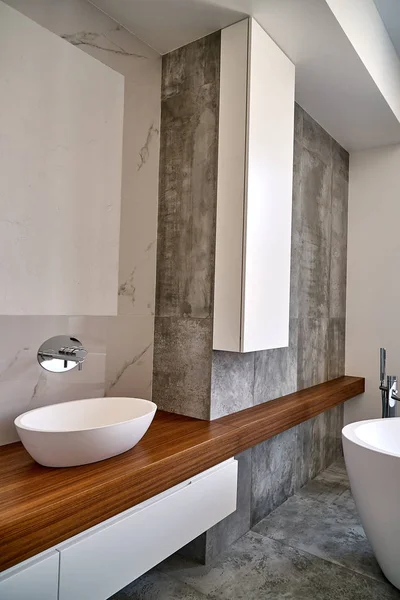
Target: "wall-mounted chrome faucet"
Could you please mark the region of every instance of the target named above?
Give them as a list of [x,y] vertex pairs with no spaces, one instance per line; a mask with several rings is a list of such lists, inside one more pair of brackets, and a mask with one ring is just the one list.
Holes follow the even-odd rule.
[[397,401],[400,401],[400,397],[398,396],[397,383],[397,376],[386,376],[386,348],[380,348],[380,384],[379,388],[381,392],[382,404],[382,418],[397,417]]
[[45,341],[40,347],[37,354],[38,362],[45,370],[58,373],[68,371],[78,367],[78,370],[82,370],[83,363],[88,353],[79,340],[73,337],[65,336],[55,336]]

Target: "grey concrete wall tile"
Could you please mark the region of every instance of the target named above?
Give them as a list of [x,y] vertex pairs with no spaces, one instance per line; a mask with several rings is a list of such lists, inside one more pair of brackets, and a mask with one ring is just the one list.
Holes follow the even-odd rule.
[[306,148],[314,154],[328,166],[331,166],[332,162],[332,151],[333,139],[309,114],[303,111],[303,134],[302,139],[304,147]]
[[300,142],[302,141],[303,133],[303,116],[305,112],[303,108],[297,103],[295,103],[294,112],[294,137],[295,141],[299,141]]
[[211,404],[211,419],[215,419],[253,406],[254,373],[254,363],[255,353],[243,353],[243,354],[231,352],[213,351],[212,356]]
[[348,182],[349,180],[349,154],[336,140],[332,140],[332,153],[333,169],[342,177]]
[[210,530],[208,530],[181,548],[176,554],[176,562],[179,562],[181,556],[185,560],[191,561],[203,565],[207,565],[207,543],[208,535]]
[[344,405],[342,404],[329,410],[324,413],[326,424],[325,451],[325,467],[328,467],[343,456],[342,439],[342,431],[344,424]]
[[316,417],[300,424],[296,429],[296,459],[295,490],[299,489],[307,483],[322,471],[342,456],[342,452],[341,431],[343,427],[343,404],[322,413]]
[[346,322],[345,318],[340,318],[338,319],[329,319],[328,332],[328,379],[332,379],[345,375],[345,344]]
[[332,167],[328,166],[316,155],[303,148],[301,164],[301,209],[302,213],[301,234],[301,246],[299,258],[300,263],[299,282],[299,306],[298,313],[299,317],[317,318],[329,316],[329,288],[331,245],[331,207]]
[[321,319],[299,319],[298,324],[298,388],[299,390],[327,381],[328,377],[328,329],[329,319],[323,318]]
[[284,395],[297,391],[297,349],[298,327],[297,319],[290,319],[289,340],[289,347],[271,350],[255,352],[255,361],[254,404],[260,404]]
[[210,319],[189,319],[177,317],[155,317],[155,324],[154,367],[153,399],[160,409],[201,419],[210,419],[210,414],[212,323]]
[[295,483],[295,490],[300,488],[313,478],[327,466],[325,454],[326,420],[324,414],[321,414],[316,417],[300,424],[296,429],[296,460]]
[[206,318],[212,316],[212,304],[214,269],[218,136],[219,81],[220,33],[218,32],[168,54],[163,57],[160,170],[159,221],[158,227],[156,313],[160,316],[191,316],[195,318]]
[[329,316],[335,318],[345,318],[346,314],[346,292],[347,270],[347,247],[348,225],[348,181],[334,169],[332,179],[332,222],[331,245],[330,278]]
[[292,216],[291,251],[290,293],[290,318],[298,318],[299,302],[299,290],[300,256],[302,240],[302,218],[301,173],[302,156],[303,148],[300,142],[295,139],[294,146],[293,169]]
[[252,499],[251,518],[252,526],[267,515],[294,493],[296,469],[296,447],[297,441],[296,428],[292,428],[252,448]]

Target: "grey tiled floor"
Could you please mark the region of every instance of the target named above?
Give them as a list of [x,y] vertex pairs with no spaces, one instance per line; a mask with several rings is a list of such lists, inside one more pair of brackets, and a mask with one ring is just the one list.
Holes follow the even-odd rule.
[[321,474],[257,525],[254,529],[239,540],[210,567],[203,567],[175,555],[113,596],[112,600],[287,600],[400,600],[400,592],[385,580],[376,562],[360,523],[350,491],[344,464],[336,463]]

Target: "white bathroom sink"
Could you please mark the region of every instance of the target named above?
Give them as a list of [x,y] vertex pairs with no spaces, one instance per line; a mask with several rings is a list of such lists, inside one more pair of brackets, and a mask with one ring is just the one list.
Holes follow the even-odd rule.
[[113,398],[109,397],[80,400],[51,405],[26,412],[15,419],[15,425],[21,440],[26,450],[39,464],[50,467],[63,467],[87,464],[103,460],[127,451],[137,444],[146,432],[154,417],[157,407],[153,402],[135,398]]

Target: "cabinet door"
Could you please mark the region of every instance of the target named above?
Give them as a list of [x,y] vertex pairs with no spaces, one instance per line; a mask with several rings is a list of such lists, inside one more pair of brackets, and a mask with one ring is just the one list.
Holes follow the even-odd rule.
[[295,67],[268,35],[253,19],[246,19],[221,31],[220,98],[216,246],[214,303],[214,328],[213,349],[218,350],[246,352],[286,347],[289,341],[289,314],[294,122],[294,97]]
[[248,111],[247,134],[247,167],[245,224],[245,245],[243,265],[243,288],[242,293],[243,313],[241,351],[245,352],[284,347],[289,346],[289,316],[293,165],[295,68],[293,64],[254,19],[250,19],[249,36]]
[[60,546],[60,577],[59,600],[104,600],[156,565],[190,541],[233,512],[236,508],[237,478],[237,461],[230,460],[160,495],[125,513],[87,534],[78,537],[76,541]]
[[59,553],[56,551],[51,551],[42,558],[27,561],[7,571],[0,575],[0,600],[58,600]]

